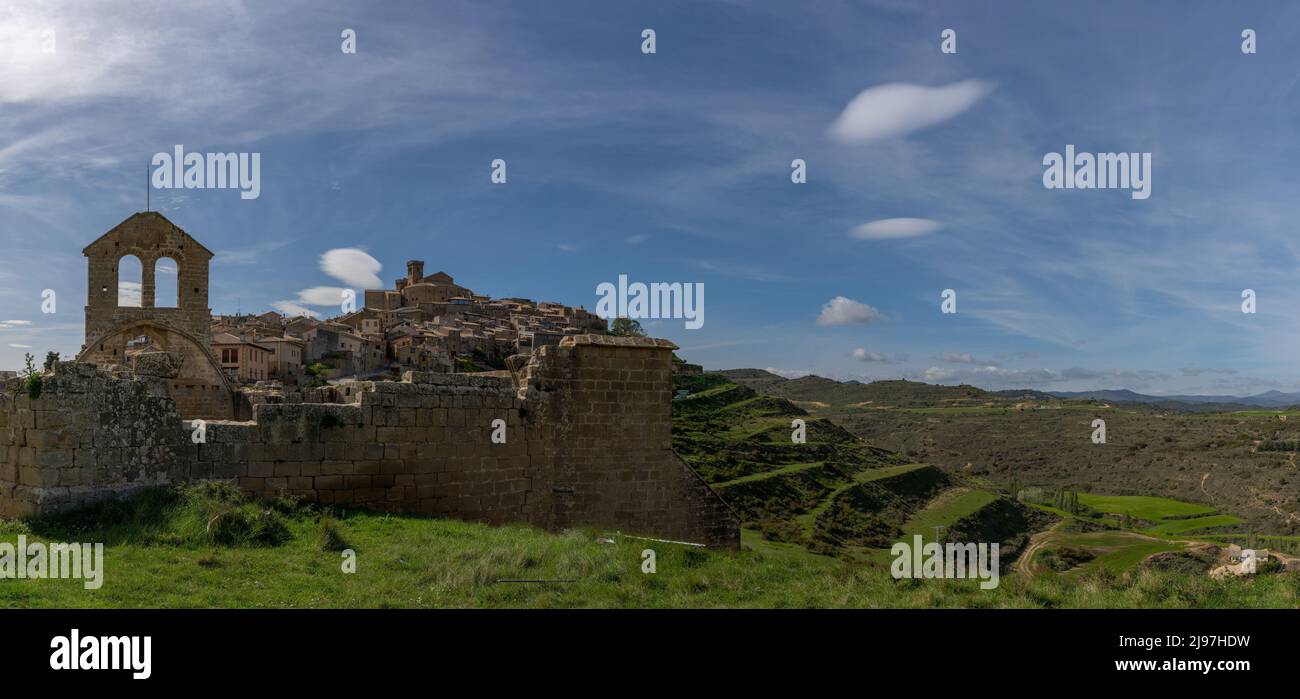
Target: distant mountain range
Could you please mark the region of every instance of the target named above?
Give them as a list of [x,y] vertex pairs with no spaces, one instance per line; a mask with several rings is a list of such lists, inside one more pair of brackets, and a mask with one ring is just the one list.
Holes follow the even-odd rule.
[[1227,395],[1175,395],[1159,396],[1142,394],[1126,389],[1103,390],[1068,392],[1061,391],[1047,392],[1051,395],[1064,398],[1084,398],[1112,402],[1129,402],[1158,404],[1174,402],[1189,403],[1242,405],[1265,408],[1282,408],[1300,404],[1300,393],[1287,393],[1274,390],[1246,397]]
[[1056,400],[1075,399],[1146,405],[1156,409],[1183,412],[1229,412],[1254,409],[1280,409],[1300,405],[1300,393],[1287,393],[1275,390],[1249,396],[1180,394],[1163,396],[1144,394],[1126,389],[1082,391],[1043,391],[1031,389],[988,391],[967,385],[947,386],[900,380],[883,380],[866,383],[855,381],[838,381],[813,375],[789,379],[761,369],[734,369],[717,372],[735,382],[766,394],[806,403],[820,403],[830,406],[883,407],[887,406],[908,407],[974,405],[991,400]]

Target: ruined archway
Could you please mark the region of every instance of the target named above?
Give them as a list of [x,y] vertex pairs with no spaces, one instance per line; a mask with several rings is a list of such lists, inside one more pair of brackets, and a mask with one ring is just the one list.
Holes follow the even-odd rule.
[[90,341],[78,356],[77,361],[107,365],[114,364],[132,367],[137,354],[152,352],[167,352],[177,355],[180,360],[177,376],[168,378],[169,391],[183,418],[190,419],[230,419],[235,416],[234,389],[207,347],[187,332],[149,320],[138,320],[123,324]]

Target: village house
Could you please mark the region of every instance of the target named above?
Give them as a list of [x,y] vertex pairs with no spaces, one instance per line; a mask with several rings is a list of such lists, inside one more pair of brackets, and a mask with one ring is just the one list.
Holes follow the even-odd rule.
[[269,379],[276,349],[267,345],[243,339],[231,333],[218,333],[212,337],[212,351],[217,357],[221,367],[231,381],[239,383],[252,383]]
[[305,342],[296,338],[286,336],[258,338],[257,343],[274,348],[274,352],[270,378],[281,381],[286,385],[299,385],[303,375]]
[[409,260],[406,276],[395,281],[393,289],[365,290],[363,308],[329,320],[303,316],[288,318],[276,312],[212,316],[209,330],[212,336],[227,336],[274,350],[265,378],[299,386],[307,376],[306,367],[317,364],[327,367],[330,379],[370,375],[389,369],[413,369],[435,373],[459,370],[503,369],[508,356],[531,353],[537,347],[557,345],[564,336],[607,332],[606,322],[588,311],[552,302],[536,302],[521,298],[494,299],[457,284],[445,271],[425,276],[423,261]]

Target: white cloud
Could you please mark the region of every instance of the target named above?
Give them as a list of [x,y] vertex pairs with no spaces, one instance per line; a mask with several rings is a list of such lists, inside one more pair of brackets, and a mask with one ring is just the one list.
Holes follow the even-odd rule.
[[888,362],[889,360],[885,355],[877,352],[870,352],[862,348],[856,348],[852,354],[853,358],[859,361],[868,362]]
[[320,317],[320,314],[301,305],[292,301],[284,300],[281,300],[270,303],[273,308],[286,316],[306,316],[316,318]]
[[646,234],[635,234],[625,238],[625,242],[630,245],[638,245],[648,240],[650,236]]
[[790,379],[798,378],[811,375],[812,372],[804,370],[793,370],[768,367],[765,371]]
[[26,320],[0,320],[0,329],[7,329],[19,327],[26,327],[32,325],[32,321]]
[[858,143],[902,135],[931,126],[954,117],[972,106],[992,90],[992,85],[979,80],[968,80],[934,88],[906,83],[892,83],[865,89],[854,98],[830,127],[829,132],[834,139],[848,143]]
[[925,235],[941,228],[942,224],[937,221],[921,218],[893,218],[873,221],[854,227],[849,233],[850,237],[860,240],[873,240],[907,238]]
[[884,319],[885,315],[872,306],[841,296],[837,296],[822,306],[821,312],[817,320],[818,325],[833,325],[868,324],[875,321]]
[[9,343],[8,347],[19,349],[29,349],[33,347],[31,345],[15,343]]
[[352,248],[341,248],[327,251],[320,257],[320,268],[327,274],[350,287],[365,289],[381,289],[383,285],[378,275],[382,268],[381,263],[363,250]]
[[343,295],[348,289],[337,287],[318,286],[298,291],[298,303],[313,306],[338,306],[342,304],[344,299]]
[[140,282],[128,281],[119,281],[118,290],[118,305],[123,306],[138,307],[142,305],[142,285]]

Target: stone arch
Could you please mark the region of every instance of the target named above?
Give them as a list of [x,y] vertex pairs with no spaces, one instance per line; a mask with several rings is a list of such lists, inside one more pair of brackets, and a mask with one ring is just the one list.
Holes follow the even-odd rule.
[[166,254],[155,259],[152,263],[155,290],[154,301],[154,306],[160,308],[175,308],[179,307],[181,275],[182,266],[175,260]]
[[129,308],[135,308],[144,307],[143,298],[143,293],[145,274],[145,268],[143,259],[134,253],[127,253],[118,258],[115,265],[115,288],[106,290],[116,298],[116,307]]
[[[148,319],[142,319],[124,323],[88,340],[87,345],[77,357],[77,361],[132,366],[134,351],[162,351],[176,354],[181,358],[178,375],[167,379],[169,392],[184,419],[232,419],[237,413],[235,400],[236,392],[205,343],[184,330]],[[146,343],[133,342],[140,337],[148,338]]]

